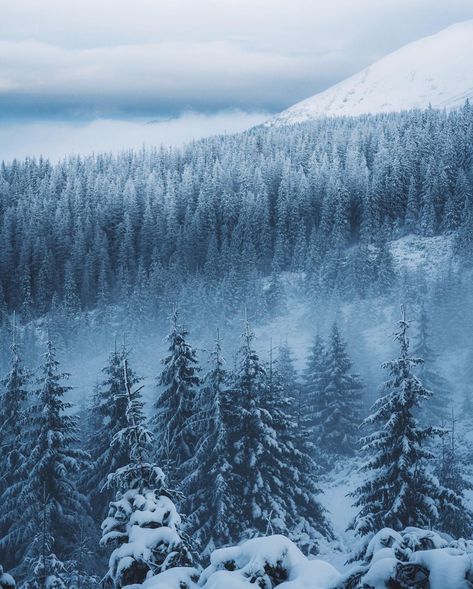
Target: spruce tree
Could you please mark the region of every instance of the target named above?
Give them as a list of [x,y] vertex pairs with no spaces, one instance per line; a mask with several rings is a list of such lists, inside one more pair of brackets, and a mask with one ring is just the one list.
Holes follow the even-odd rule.
[[275,433],[279,455],[273,474],[277,476],[278,470],[282,488],[285,488],[285,505],[286,513],[283,529],[277,530],[287,535],[307,554],[313,554],[318,551],[320,542],[324,539],[333,539],[333,532],[324,510],[317,498],[320,492],[317,482],[320,468],[314,457],[317,451],[310,439],[311,426],[300,405],[300,388],[296,380],[297,374],[293,366],[290,349],[286,344],[280,348],[276,362],[272,366],[272,351],[270,355],[267,389],[262,404],[271,417],[270,423]]
[[267,372],[253,346],[254,335],[246,321],[242,344],[238,353],[238,363],[232,390],[232,425],[231,435],[234,451],[231,462],[232,470],[232,488],[238,497],[239,507],[231,517],[233,538],[274,533],[292,535],[304,546],[315,546],[322,536],[330,536],[330,527],[325,519],[324,510],[316,500],[315,467],[311,457],[296,442],[297,427],[291,416],[292,397],[285,395],[273,372],[271,359]]
[[102,546],[115,547],[110,556],[109,569],[106,578],[116,589],[129,585],[142,583],[149,575],[158,574],[172,567],[189,565],[192,559],[189,551],[179,534],[181,520],[172,499],[172,495],[166,486],[163,472],[151,459],[152,432],[146,427],[140,388],[133,388],[125,358],[122,363],[123,379],[123,388],[120,393],[125,405],[126,426],[116,433],[111,442],[111,450],[129,457],[129,462],[109,475],[107,479],[107,486],[115,491],[116,499],[110,503],[108,515],[102,525]]
[[132,387],[141,380],[135,373],[129,365],[129,352],[125,344],[119,349],[115,348],[110,355],[107,365],[103,369],[104,380],[97,386],[94,392],[89,417],[91,424],[87,448],[91,457],[90,464],[83,478],[83,487],[89,497],[95,519],[103,518],[112,496],[110,489],[105,484],[110,473],[129,462],[129,457],[123,447],[112,448],[111,443],[115,435],[126,426],[126,401],[122,394],[125,386],[124,379],[123,362],[127,361],[127,376]]
[[86,454],[77,448],[77,418],[69,413],[73,405],[64,400],[64,395],[71,389],[64,382],[68,375],[60,372],[55,349],[52,342],[48,340],[35,400],[28,419],[29,426],[24,433],[27,440],[27,448],[26,459],[19,473],[20,481],[12,485],[6,495],[7,503],[14,497],[19,497],[15,509],[15,518],[4,540],[7,544],[19,542],[22,549],[20,555],[35,553],[34,546],[40,536],[44,537],[44,519],[47,519],[47,524],[49,543],[48,553],[55,554],[60,561],[66,558],[72,551],[78,538],[82,520],[88,517],[88,506],[85,497],[77,491],[76,480],[77,474],[87,458]]
[[24,367],[16,339],[16,330],[14,326],[14,334],[11,349],[10,371],[2,383],[2,392],[0,396],[0,534],[0,544],[3,564],[9,567],[16,564],[14,555],[20,547],[4,540],[16,518],[16,506],[20,497],[10,491],[10,487],[21,482],[20,472],[27,458],[27,447],[25,440],[26,417],[28,396],[27,388],[31,377]]
[[352,363],[346,351],[346,345],[341,336],[337,324],[333,323],[325,359],[325,365],[323,369],[323,384],[320,390],[319,400],[320,400],[318,416],[319,424],[317,435],[317,446],[332,455],[349,455],[353,453],[357,436],[360,419],[362,385],[357,375],[351,373]]
[[294,405],[296,414],[299,414],[303,410],[301,406],[303,402],[302,391],[302,387],[298,380],[298,374],[294,366],[294,362],[292,352],[286,339],[286,341],[278,347],[278,355],[275,363],[278,376],[284,389],[294,398]]
[[460,457],[456,437],[455,427],[456,421],[452,410],[449,434],[446,438],[442,438],[441,455],[436,473],[440,483],[444,489],[444,494],[439,506],[439,519],[436,528],[449,534],[454,538],[470,538],[473,531],[473,513],[467,505],[465,498],[465,491],[473,489],[473,484],[463,476],[465,466]]
[[422,302],[418,324],[418,331],[416,343],[413,351],[414,355],[423,359],[423,361],[419,366],[418,372],[424,386],[433,394],[423,406],[423,421],[427,424],[431,424],[440,425],[443,420],[448,416],[451,399],[451,395],[448,389],[448,384],[445,378],[436,371],[435,364],[438,358],[438,354],[431,348],[430,344],[431,334],[429,328],[429,320],[424,304]]
[[[267,413],[263,411],[261,406],[266,382],[266,371],[253,346],[254,335],[247,320],[242,337],[242,344],[237,353],[237,365],[231,392],[231,418],[233,425],[231,432],[232,454],[231,460],[232,470],[232,487],[239,500],[238,507],[231,516],[230,521],[233,540],[245,535],[249,536],[264,532],[272,511],[270,507],[271,483],[263,470],[270,465],[265,462],[265,442],[274,436],[274,432],[268,430]],[[274,496],[274,504],[280,509],[278,498]]]
[[196,432],[197,440],[195,455],[184,464],[185,477],[181,486],[185,498],[183,510],[187,515],[185,522],[185,531],[195,539],[203,556],[208,556],[215,548],[229,543],[231,539],[228,522],[238,500],[232,491],[230,458],[231,454],[229,431],[231,427],[228,384],[229,380],[222,355],[220,338],[217,332],[215,346],[210,359],[210,369],[203,379],[202,386],[195,400],[195,412],[187,424]]
[[303,384],[301,400],[303,402],[310,429],[311,440],[314,444],[318,438],[319,414],[321,407],[321,393],[325,386],[325,379],[326,375],[325,370],[325,346],[321,336],[317,334],[309,352],[306,369],[303,374]]
[[410,526],[429,528],[438,520],[438,509],[443,492],[436,477],[430,474],[427,467],[435,456],[426,446],[437,436],[443,435],[444,430],[433,427],[421,427],[414,415],[414,411],[430,398],[432,393],[424,387],[421,381],[414,373],[414,369],[422,363],[422,359],[411,357],[407,332],[410,326],[402,306],[402,315],[395,338],[400,348],[399,357],[382,365],[390,374],[389,380],[383,385],[382,394],[373,407],[373,412],[363,423],[368,427],[379,425],[379,429],[362,439],[362,450],[367,459],[361,470],[366,478],[353,494],[358,511],[351,526],[359,536],[368,538],[385,526],[398,531]]
[[194,401],[197,388],[200,382],[198,375],[200,369],[197,364],[196,353],[187,341],[188,332],[178,323],[178,313],[176,308],[172,314],[171,330],[168,336],[169,348],[169,355],[163,360],[164,367],[157,384],[162,388],[154,407],[155,413],[153,419],[153,423],[158,441],[158,459],[165,469],[171,484],[176,484],[183,477],[182,466],[193,455],[195,448],[195,436],[188,424],[193,412]]

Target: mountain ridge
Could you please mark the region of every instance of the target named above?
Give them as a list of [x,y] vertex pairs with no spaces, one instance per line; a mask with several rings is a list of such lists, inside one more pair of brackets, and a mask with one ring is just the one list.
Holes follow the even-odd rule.
[[454,108],[462,105],[468,99],[473,99],[473,19],[454,24],[437,33],[412,42],[389,54],[357,73],[327,89],[294,105],[270,119],[266,125],[280,125],[298,123],[326,116],[353,116],[391,112],[414,109],[437,108]]

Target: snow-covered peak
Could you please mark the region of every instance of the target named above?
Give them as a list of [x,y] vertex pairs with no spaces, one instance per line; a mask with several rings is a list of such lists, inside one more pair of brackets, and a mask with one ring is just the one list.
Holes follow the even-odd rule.
[[324,116],[353,116],[370,113],[392,112],[416,108],[426,108],[430,105],[435,108],[451,108],[461,105],[468,98],[473,98],[473,20],[468,20],[449,27],[436,34],[411,43],[386,56],[360,72],[322,92],[295,105],[271,119],[267,124],[292,124]]

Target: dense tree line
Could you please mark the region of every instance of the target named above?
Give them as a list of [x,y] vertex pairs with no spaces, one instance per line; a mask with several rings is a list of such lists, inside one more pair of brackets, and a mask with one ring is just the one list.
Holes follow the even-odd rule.
[[[245,305],[261,314],[277,300],[277,275],[283,270],[306,271],[310,292],[330,291],[365,294],[384,291],[393,283],[393,267],[386,241],[410,232],[426,236],[455,232],[458,249],[471,255],[473,140],[473,109],[468,103],[460,110],[447,113],[432,110],[373,116],[329,119],[285,128],[256,128],[240,135],[216,137],[193,143],[182,149],[165,149],[66,159],[56,164],[39,159],[0,165],[0,309],[20,312],[24,322],[51,309],[59,322],[62,316],[124,300],[134,315],[169,307],[179,291],[186,289],[194,295],[201,288],[211,293],[227,313]],[[262,276],[268,277],[270,289],[255,299],[254,283]]]

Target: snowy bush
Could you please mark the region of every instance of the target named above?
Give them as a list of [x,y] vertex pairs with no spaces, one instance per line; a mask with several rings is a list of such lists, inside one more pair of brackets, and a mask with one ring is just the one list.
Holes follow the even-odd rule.
[[366,549],[364,562],[351,569],[334,588],[337,589],[381,589],[392,588],[409,589],[413,588],[436,589],[465,589],[473,587],[473,543],[469,541],[454,541],[435,532],[411,527],[399,533],[389,528],[385,528],[373,536]]
[[149,573],[159,573],[172,567],[190,563],[190,557],[177,530],[181,520],[171,499],[153,490],[141,491],[134,489],[125,492],[120,499],[110,504],[109,516],[105,519],[102,525],[103,534],[101,542],[103,546],[118,544],[110,556],[108,577],[116,587],[122,587],[129,584],[143,581]]

